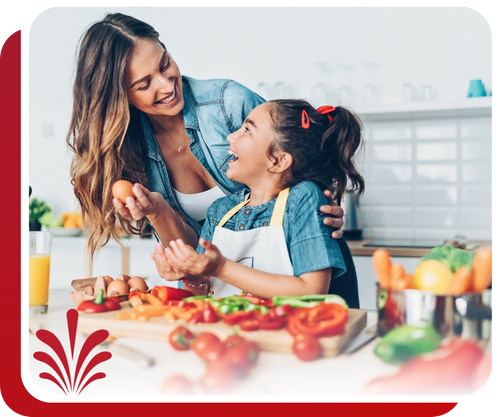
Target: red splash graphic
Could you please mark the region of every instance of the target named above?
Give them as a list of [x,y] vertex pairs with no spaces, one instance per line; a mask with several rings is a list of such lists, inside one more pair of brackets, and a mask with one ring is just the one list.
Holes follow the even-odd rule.
[[[85,341],[79,353],[73,375],[70,368],[70,363],[63,347],[58,338],[51,332],[47,330],[37,330],[36,337],[52,349],[64,368],[62,370],[58,364],[52,356],[44,352],[34,352],[33,358],[48,365],[55,373],[55,375],[45,372],[40,373],[39,377],[53,382],[67,395],[71,393],[78,395],[92,382],[101,379],[105,378],[106,374],[101,372],[96,373],[89,377],[84,384],[85,379],[93,368],[99,364],[109,360],[112,356],[110,352],[101,352],[96,354],[87,364],[80,376],[80,372],[86,359],[94,348],[108,338],[109,334],[108,330],[98,330],[92,333]],[[69,338],[71,354],[71,361],[74,361],[74,354],[77,324],[78,322],[78,313],[74,308],[67,311],[67,318]]]

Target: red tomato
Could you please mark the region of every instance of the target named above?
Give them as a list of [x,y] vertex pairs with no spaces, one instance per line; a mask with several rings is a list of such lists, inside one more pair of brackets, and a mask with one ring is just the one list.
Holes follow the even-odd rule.
[[242,338],[244,341],[227,349],[224,359],[234,366],[237,372],[239,377],[243,377],[247,376],[258,357],[260,350],[260,348],[257,343],[253,342],[249,342]]
[[192,382],[187,378],[181,375],[173,375],[167,378],[166,378],[162,385],[162,389],[161,390],[162,394],[169,395],[190,395],[194,394],[194,388]]
[[223,342],[224,345],[226,349],[230,349],[231,348],[240,346],[240,345],[248,343],[248,341],[243,337],[239,335],[235,334],[227,337]]
[[182,351],[190,349],[192,344],[195,337],[191,331],[186,328],[182,326],[178,326],[171,332],[168,339],[171,346],[176,350]]
[[321,351],[321,347],[317,339],[311,335],[305,334],[300,334],[296,336],[292,345],[292,350],[296,357],[303,361],[310,361],[315,360],[319,356]]
[[236,370],[230,363],[223,359],[208,363],[205,374],[201,377],[201,384],[204,390],[208,394],[225,394],[230,392],[237,378]]
[[207,332],[202,332],[193,340],[192,348],[199,357],[205,360],[214,360],[218,358],[221,354],[224,347],[219,338],[215,334]]

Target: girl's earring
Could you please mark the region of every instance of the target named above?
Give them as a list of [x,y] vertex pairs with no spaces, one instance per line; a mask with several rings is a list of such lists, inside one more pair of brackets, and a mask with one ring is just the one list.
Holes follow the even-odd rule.
[[306,111],[304,109],[302,112],[302,126],[304,129],[308,129],[310,127],[310,123],[308,115]]

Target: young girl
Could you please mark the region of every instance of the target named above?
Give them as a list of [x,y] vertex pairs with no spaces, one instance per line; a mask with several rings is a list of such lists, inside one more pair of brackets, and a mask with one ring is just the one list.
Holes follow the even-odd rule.
[[330,238],[331,230],[323,222],[323,213],[318,209],[328,202],[321,190],[333,186],[333,196],[339,205],[349,179],[354,190],[359,194],[364,191],[364,181],[354,165],[354,156],[362,141],[362,126],[358,117],[343,107],[324,106],[316,110],[304,100],[275,100],[260,105],[252,110],[240,129],[228,136],[229,152],[235,158],[228,164],[227,177],[248,186],[250,193],[241,192],[216,200],[209,208],[196,251],[181,240],[171,241],[168,249],[158,244],[153,255],[160,276],[168,280],[183,279],[185,286],[195,293],[224,297],[244,292],[266,299],[278,295],[298,295],[327,293],[331,281],[345,272],[345,263],[337,242]]

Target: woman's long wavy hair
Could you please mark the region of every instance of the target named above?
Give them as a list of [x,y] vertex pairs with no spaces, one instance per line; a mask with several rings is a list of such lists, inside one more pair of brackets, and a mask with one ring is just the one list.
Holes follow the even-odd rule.
[[[329,188],[332,192],[333,200],[340,206],[342,197],[349,185],[349,190],[359,195],[363,193],[365,187],[363,178],[356,166],[356,157],[358,152],[363,146],[363,124],[356,114],[341,106],[337,106],[334,111],[328,114],[321,114],[310,104],[306,100],[286,99],[268,101],[270,105],[271,126],[275,134],[275,139],[267,153],[272,157],[275,150],[281,150],[292,155],[291,178],[287,178],[285,186],[292,186],[300,182],[309,180],[317,184],[323,190]],[[306,112],[309,119],[309,126],[306,130],[302,125],[302,112]]]
[[146,153],[144,140],[140,122],[140,112],[128,102],[126,80],[126,67],[138,40],[151,39],[157,41],[165,48],[159,40],[159,35],[153,27],[132,17],[118,13],[106,15],[104,19],[91,25],[81,38],[77,61],[76,74],[73,89],[73,107],[71,121],[66,140],[69,147],[74,154],[71,166],[71,181],[82,212],[83,225],[89,236],[86,248],[92,260],[95,253],[111,239],[121,242],[118,225],[128,234],[141,234],[147,223],[146,219],[136,222],[119,217],[115,212],[112,200],[112,186],[115,181],[122,179],[148,186],[144,158]]

